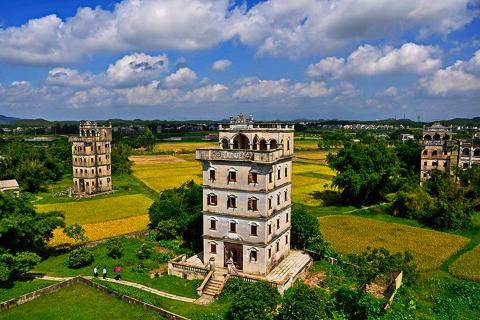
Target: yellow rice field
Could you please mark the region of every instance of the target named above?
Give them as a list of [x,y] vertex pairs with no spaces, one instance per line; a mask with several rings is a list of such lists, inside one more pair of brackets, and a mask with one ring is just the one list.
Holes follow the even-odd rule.
[[67,225],[77,223],[82,225],[86,224],[118,219],[146,214],[153,201],[153,200],[142,194],[136,194],[113,197],[69,202],[37,205],[36,207],[39,212],[57,211],[61,211],[65,213],[65,221]]
[[170,188],[176,187],[187,181],[192,179],[198,183],[201,183],[201,164],[193,160],[186,161],[181,158],[181,161],[173,160],[171,161],[146,163],[134,162],[133,169],[133,175],[142,181],[148,187],[158,192]]
[[303,140],[295,139],[294,144],[294,148],[296,151],[305,150],[318,150],[318,140],[310,139],[312,140]]
[[470,251],[465,253],[458,258],[449,268],[449,272],[454,275],[460,278],[480,281],[480,245],[479,245]]
[[163,152],[168,151],[177,152],[181,152],[183,148],[183,150],[189,152],[195,152],[195,149],[198,148],[214,146],[218,146],[218,143],[215,141],[209,141],[189,142],[177,141],[175,142],[161,142],[156,144],[154,148],[154,152]]
[[442,263],[461,248],[470,242],[466,237],[393,223],[389,223],[356,216],[338,215],[333,215],[320,218],[320,228],[325,238],[332,246],[337,251],[344,254],[363,252],[368,246],[373,247],[384,247],[392,252],[398,252],[409,251],[413,256],[419,271],[426,271],[439,268]]
[[[90,241],[95,241],[107,238],[109,238],[141,231],[146,230],[149,222],[149,216],[145,214],[144,215],[136,216],[120,219],[96,223],[84,224],[83,227],[86,231],[86,235]],[[72,239],[67,237],[60,228],[55,230],[54,231],[54,237],[49,241],[49,246],[57,246],[75,243]]]

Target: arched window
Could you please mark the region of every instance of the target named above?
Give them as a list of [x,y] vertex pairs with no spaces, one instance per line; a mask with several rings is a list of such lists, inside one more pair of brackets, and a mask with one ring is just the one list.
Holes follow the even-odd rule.
[[474,150],[474,154],[472,154],[476,157],[480,156],[480,148],[478,148]]
[[254,197],[250,197],[248,200],[248,210],[253,211],[258,211],[258,199]]
[[441,140],[441,138],[439,134],[438,133],[433,136],[433,140]]
[[428,150],[423,150],[423,155],[428,155]]
[[257,150],[259,146],[258,145],[258,138],[256,135],[253,140],[252,150],[253,148],[253,150]]
[[443,138],[443,140],[449,140],[450,138],[450,137],[447,133]]
[[217,196],[215,194],[211,193],[209,194],[208,195],[207,200],[207,204],[212,206],[216,206],[217,204]]
[[270,149],[277,149],[278,145],[277,146],[277,141],[275,139],[271,139],[273,140],[270,140]]
[[464,148],[462,151],[462,155],[464,156],[468,156],[470,155],[470,151],[469,148]]
[[233,142],[233,149],[249,149],[249,139],[245,135],[241,133],[234,137]]
[[465,169],[469,168],[469,164],[467,163],[463,163],[463,168]]
[[260,150],[267,150],[267,145],[266,141],[262,139],[261,141],[260,139],[260,145],[259,143]]
[[432,156],[436,156],[438,152],[436,151],[438,150],[433,150],[432,152]]
[[429,141],[432,140],[431,136],[428,134],[427,133],[424,137],[424,141],[425,140]]
[[257,262],[257,256],[258,256],[257,252],[258,250],[254,248],[253,247],[250,251],[250,253],[249,258],[250,262]]
[[222,148],[223,149],[229,149],[229,145],[228,140],[224,138],[224,139],[221,140]]

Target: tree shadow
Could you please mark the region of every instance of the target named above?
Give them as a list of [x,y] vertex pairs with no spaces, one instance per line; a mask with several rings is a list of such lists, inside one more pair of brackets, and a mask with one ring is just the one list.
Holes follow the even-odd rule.
[[321,200],[324,206],[333,206],[344,205],[345,203],[342,198],[340,193],[336,191],[330,190],[325,190],[321,191],[315,191],[311,193],[311,194],[315,200]]

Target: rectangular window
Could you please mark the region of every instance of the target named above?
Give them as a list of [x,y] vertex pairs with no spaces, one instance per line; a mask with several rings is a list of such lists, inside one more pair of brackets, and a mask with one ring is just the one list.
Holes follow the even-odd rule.
[[280,194],[278,194],[277,197],[277,205],[280,205]]
[[253,225],[252,223],[251,228],[251,235],[253,236],[257,236],[257,225]]
[[271,248],[269,248],[268,251],[268,258],[271,258]]
[[211,244],[210,252],[214,254],[216,254],[216,244],[212,243]]
[[284,170],[284,172],[285,170],[284,175],[286,178],[288,174],[288,169],[286,166]]
[[257,205],[258,200],[256,199],[251,198],[249,199],[248,200],[248,210],[255,211],[257,211],[258,210]]
[[257,183],[257,173],[255,172],[250,172],[248,176],[248,183],[250,184],[254,183],[253,184]]
[[272,183],[273,181],[273,174],[271,171],[269,174],[269,183]]
[[280,169],[278,169],[277,174],[277,179],[281,179],[281,173]]
[[250,253],[250,261],[252,262],[256,262],[257,260],[257,251],[253,250]]
[[234,171],[229,171],[228,177],[228,181],[229,183],[232,182],[236,182],[236,172]]
[[288,235],[286,235],[285,240],[285,244],[288,244]]
[[290,222],[289,221],[289,214],[287,211],[286,216],[286,223]]
[[279,242],[277,242],[276,245],[276,251],[278,252],[280,247]]
[[227,202],[227,208],[236,208],[236,198],[234,197],[228,197]]
[[424,166],[427,166],[427,161],[424,161]]
[[207,204],[209,205],[216,206],[217,204],[217,196],[214,194],[209,194],[207,198]]
[[107,178],[107,182],[109,183],[110,182],[110,178]]
[[272,200],[270,197],[268,200],[268,205],[269,209],[272,209]]
[[268,226],[268,230],[269,236],[272,232],[272,226],[270,223]]
[[236,223],[234,222],[230,222],[230,232],[235,233],[236,231]]
[[277,229],[281,228],[280,227],[280,220],[281,219],[277,218]]
[[210,230],[216,230],[216,220],[211,219],[210,222]]
[[211,169],[209,171],[209,180],[211,181],[215,181],[215,170]]
[[285,190],[284,193],[284,199],[286,202],[288,198],[287,194],[288,194],[287,190]]

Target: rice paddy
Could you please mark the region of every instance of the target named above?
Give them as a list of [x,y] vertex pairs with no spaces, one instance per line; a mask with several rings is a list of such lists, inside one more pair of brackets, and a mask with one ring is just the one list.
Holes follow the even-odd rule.
[[59,203],[36,205],[38,212],[61,211],[65,213],[65,221],[67,225],[77,223],[82,225],[86,224],[118,219],[146,214],[153,201],[153,200],[143,194],[135,194],[114,197],[95,199],[96,198],[85,200]]
[[417,271],[426,271],[436,269],[453,254],[469,243],[469,239],[462,236],[414,227],[398,224],[384,222],[362,217],[345,215],[333,215],[320,218],[320,228],[327,242],[329,242],[335,250],[343,254],[360,253],[364,251],[367,247],[383,247],[392,252],[399,252],[408,251],[412,254],[417,265]]
[[176,141],[174,142],[161,142],[156,144],[154,148],[154,152],[161,153],[175,152],[184,153],[194,153],[196,148],[218,146],[218,143],[215,141],[204,141],[192,142]]
[[454,275],[460,278],[464,279],[475,280],[480,281],[480,244],[472,250],[465,253],[458,258],[449,268],[449,272]]

